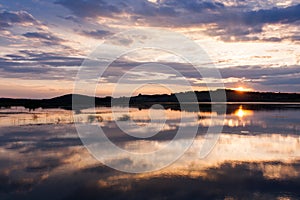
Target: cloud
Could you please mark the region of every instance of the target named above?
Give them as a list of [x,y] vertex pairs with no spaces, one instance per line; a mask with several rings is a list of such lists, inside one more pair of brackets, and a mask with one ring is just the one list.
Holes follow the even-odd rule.
[[62,44],[60,43],[66,41],[56,36],[49,32],[28,32],[22,35],[24,36],[24,37],[33,39],[37,39],[44,43],[48,45],[57,45]]
[[[186,63],[166,62],[161,62],[159,63],[170,67],[179,72],[194,86],[205,86],[205,81],[224,82],[225,86],[231,87],[233,84],[243,82],[251,84],[256,84],[257,87],[264,86],[270,86],[269,90],[276,90],[276,85],[285,85],[296,88],[296,87],[300,82],[300,65],[278,67],[260,66],[238,66],[218,69],[221,75],[221,80],[217,75],[213,73],[212,69],[208,67],[201,67],[200,70],[201,74],[192,66]],[[112,63],[109,68],[107,68],[102,77],[103,82],[117,83],[123,74],[127,73],[126,79],[126,83],[134,84],[146,82],[143,78],[147,77],[153,80],[159,79],[161,74],[172,77],[168,82],[167,79],[163,78],[165,83],[180,83],[182,80],[175,74],[170,74],[170,72],[162,67],[161,69],[157,70],[157,68],[151,68],[151,63],[147,62],[135,62],[124,59]],[[147,69],[145,68],[144,72],[129,73],[134,67],[143,65],[148,63]],[[208,75],[203,79],[200,74]]]
[[59,4],[67,8],[75,15],[79,17],[88,18],[103,16],[108,17],[119,17],[115,14],[120,14],[124,13],[129,14],[134,16],[145,17],[158,16],[156,17],[165,16],[175,16],[184,12],[182,11],[195,12],[200,12],[204,10],[212,10],[224,7],[223,4],[206,1],[192,0],[187,1],[183,0],[171,0],[159,1],[159,3],[155,3],[145,0],[122,0],[111,1],[105,0],[101,1],[93,0],[79,0],[75,3],[71,0],[57,0],[55,4]]
[[25,23],[38,24],[38,22],[32,15],[25,11],[19,11],[15,12],[11,11],[3,11],[1,12],[0,13],[0,29],[4,29],[12,26],[15,24],[24,25]]
[[300,66],[294,65],[296,66],[285,66],[279,67],[273,68],[275,67],[261,66],[242,66],[220,69],[222,76],[223,80],[234,80],[227,86],[234,86],[230,84],[238,84],[242,82],[246,83],[248,85],[261,90],[272,91],[284,91],[286,92],[299,91],[300,81]]
[[300,66],[292,66],[286,67],[288,66],[278,67],[274,68],[274,67],[254,66],[236,66],[238,67],[233,67],[220,69],[221,74],[223,78],[235,77],[240,78],[246,77],[252,79],[259,79],[263,77],[267,77],[270,76],[275,77],[280,76],[291,75],[300,74]]
[[297,21],[300,20],[300,14],[299,16],[300,8],[300,4],[297,5],[285,8],[276,8],[276,7],[269,10],[264,10],[254,11],[248,12],[243,15],[237,19],[237,21],[241,21],[245,24],[250,25],[262,24],[269,23],[292,23]]
[[[80,66],[84,58],[80,57],[67,56],[63,56],[59,54],[53,53],[42,52],[36,51],[22,50],[19,52],[25,56],[21,58],[25,61],[37,61],[41,63],[42,64],[47,64],[51,66]],[[11,54],[6,56],[10,56],[11,58]],[[60,63],[60,65],[57,64]]]
[[[71,0],[58,0],[55,2],[67,8],[75,15],[82,18],[89,17],[105,17],[118,18],[117,14],[125,13],[136,17],[133,19],[137,19],[144,17],[147,21],[146,17],[156,16],[161,20],[159,21],[170,20],[161,17],[173,17],[173,25],[185,21],[188,24],[181,24],[181,26],[197,23],[212,23],[221,24],[225,23],[240,24],[251,26],[267,23],[291,23],[299,20],[300,4],[281,8],[275,7],[270,9],[250,11],[248,10],[245,11],[240,9],[240,7],[230,6],[226,6],[220,2],[212,1],[191,0],[187,1],[183,0],[169,0],[159,1],[159,3],[153,3],[146,0],[138,0],[112,1],[104,0],[100,1],[94,0],[79,0],[75,3]],[[149,18],[151,24],[151,20],[159,22],[152,18]],[[207,16],[205,17],[199,17],[200,16]]]
[[282,77],[278,79],[278,77],[276,80],[272,79],[270,79],[262,83],[262,84],[266,85],[270,85],[274,86],[279,85],[291,85],[298,86],[299,88],[300,82],[300,75],[298,74],[299,75],[295,76]]
[[77,17],[70,15],[68,16],[64,16],[66,17],[60,16],[59,17],[64,19],[67,20],[77,23],[81,22],[80,21]]
[[278,5],[274,3],[272,8],[269,3],[265,5],[261,2],[260,9],[256,9],[258,4],[254,4],[252,1],[239,3],[236,5],[231,3],[225,4],[212,0],[205,1],[199,0],[165,0],[155,3],[145,0],[108,1],[106,0],[99,1],[93,0],[79,0],[75,3],[71,0],[57,0],[55,4],[60,4],[68,9],[76,16],[82,18],[94,18],[101,17],[118,19],[120,24],[130,21],[132,24],[136,24],[150,26],[173,27],[188,27],[192,26],[205,25],[207,29],[206,33],[211,36],[215,36],[225,41],[248,41],[259,40],[273,42],[278,42],[282,39],[273,37],[263,37],[253,36],[253,34],[259,34],[263,32],[263,26],[266,24],[290,24],[295,23],[300,20],[300,4],[286,4],[287,6],[275,7]]
[[62,56],[58,54],[32,51],[25,50],[21,50],[18,54],[9,54],[4,57],[0,58],[0,69],[1,73],[0,76],[4,78],[20,78],[24,79],[47,80],[59,80],[57,79],[71,80],[75,77],[77,72],[77,68],[82,64],[83,58],[78,57],[66,56]]
[[86,17],[108,16],[112,16],[117,13],[121,13],[122,12],[122,8],[120,7],[124,6],[124,2],[118,5],[114,5],[107,1],[87,0],[88,1],[81,0],[77,1],[67,0],[59,0],[54,3],[59,4],[67,8],[72,11],[73,14],[79,17],[85,18]]
[[216,10],[220,8],[224,8],[225,7],[222,3],[218,2],[210,1],[212,2],[207,1],[191,0],[192,1],[178,0],[166,0],[168,1],[163,1],[165,5],[171,6],[172,8],[176,9],[184,9],[188,11],[197,12],[197,13],[202,11],[209,10]]
[[263,32],[263,26],[266,24],[291,24],[300,20],[300,4],[285,8],[274,8],[267,10],[263,10],[243,12],[231,10],[230,12],[223,12],[220,16],[221,18],[216,21],[217,25],[214,29],[210,29],[207,33],[214,36],[219,35],[222,40],[228,41],[233,38],[229,36],[235,36],[234,40],[241,41],[245,41],[260,40],[274,42],[279,42],[283,39],[274,37],[266,38],[261,38],[249,35]]
[[300,35],[294,35],[293,37],[292,35],[290,39],[293,41],[300,41]]
[[93,31],[82,31],[82,34],[86,36],[91,37],[98,39],[103,39],[104,37],[113,34],[109,31],[103,30],[95,30]]
[[[7,78],[11,77],[27,79],[46,80],[59,80],[57,79],[71,80],[76,76],[77,70],[83,61],[83,57],[63,56],[59,54],[25,50],[21,50],[18,54],[9,54],[4,57],[0,58],[0,63],[1,77]],[[224,81],[228,84],[233,84],[241,81],[250,83],[257,84],[258,88],[261,86],[269,86],[271,90],[277,85],[285,86],[289,88],[295,88],[299,85],[300,75],[300,66],[293,66],[271,67],[265,66],[238,66],[226,68],[220,68],[219,70]],[[137,66],[150,63],[148,62],[135,62],[124,59],[112,63],[102,76],[105,82],[116,83],[122,75]],[[197,86],[202,85],[202,78],[198,71],[188,64],[172,62],[162,62],[160,63],[171,67],[179,72],[194,85]],[[143,76],[142,72],[138,77],[137,74],[131,74],[128,78],[128,83],[139,83],[144,76]],[[167,71],[164,68],[154,73],[168,75],[168,69]],[[152,75],[150,67],[149,71],[145,71],[147,77],[158,77],[158,75]],[[170,83],[180,81],[180,77],[174,76],[174,74]],[[201,71],[205,74],[211,70],[202,66]],[[216,77],[205,77],[213,80]]]

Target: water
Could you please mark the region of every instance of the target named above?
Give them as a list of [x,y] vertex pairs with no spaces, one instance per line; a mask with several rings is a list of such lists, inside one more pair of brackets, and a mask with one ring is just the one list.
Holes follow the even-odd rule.
[[[285,104],[273,106],[260,106],[248,104],[242,105],[234,104],[228,106],[228,112],[225,120],[219,120],[218,116],[223,113],[212,113],[205,109],[198,113],[188,111],[172,110],[146,109],[130,108],[130,114],[126,113],[126,108],[115,108],[116,113],[112,114],[110,108],[97,108],[95,114],[91,108],[73,114],[73,111],[57,109],[40,109],[31,111],[21,108],[0,109],[0,199],[300,199],[300,139],[299,135],[300,125],[299,106]],[[135,174],[120,172],[103,165],[92,156],[83,145],[77,134],[74,123],[87,123],[102,127],[113,142],[121,148],[130,151],[140,153],[149,153],[164,147],[176,134],[181,118],[192,119],[180,125],[189,126],[199,126],[198,134],[193,144],[181,158],[169,166],[161,170],[148,173]],[[159,134],[147,139],[136,139],[121,132],[117,127],[115,120],[122,123],[132,120],[140,127],[149,127],[153,130],[162,130]],[[204,142],[205,132],[209,125],[217,126],[224,125],[223,130],[215,147],[206,159],[199,159],[199,151]],[[115,159],[124,160],[124,155],[118,155]],[[154,116],[156,120],[151,122],[150,116]],[[156,165],[145,161],[144,165]],[[168,118],[165,124],[163,118]]]

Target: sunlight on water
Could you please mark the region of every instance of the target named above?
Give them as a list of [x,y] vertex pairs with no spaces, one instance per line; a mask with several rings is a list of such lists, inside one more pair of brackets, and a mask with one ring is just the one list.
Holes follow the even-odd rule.
[[240,106],[238,110],[236,110],[234,114],[240,118],[244,118],[242,117],[247,116],[253,115],[253,111],[249,110],[246,110],[242,108],[244,107]]
[[[267,196],[272,199],[281,198],[296,198],[300,195],[297,188],[300,184],[300,117],[298,109],[271,109],[251,108],[247,105],[235,105],[228,108],[228,112],[225,121],[218,121],[217,116],[221,113],[211,113],[206,110],[197,113],[173,109],[161,110],[154,110],[131,108],[129,114],[125,113],[125,108],[117,108],[117,112],[113,114],[110,108],[97,108],[95,113],[89,108],[76,113],[67,110],[57,109],[38,109],[32,112],[23,108],[0,109],[0,175],[1,185],[0,198],[5,199],[9,197],[16,199],[33,199],[43,193],[49,193],[49,199],[59,199],[62,195],[70,199],[75,199],[80,196],[88,193],[100,198],[104,194],[112,198],[131,193],[142,196],[148,194],[143,192],[148,187],[155,187],[158,194],[169,188],[180,188],[187,192],[197,191],[197,196],[202,197],[213,194],[217,197],[232,196],[238,199],[257,195],[262,198]],[[101,126],[107,133],[109,139],[125,150],[137,153],[148,153],[162,148],[174,137],[181,117],[192,120],[182,124],[184,126],[199,126],[198,134],[192,146],[181,158],[165,169],[149,173],[139,174],[131,174],[118,172],[103,165],[92,156],[85,148],[78,137],[73,122],[86,123]],[[122,132],[117,126],[115,120],[121,123],[134,123],[141,127],[146,127],[151,123],[150,128],[160,128],[161,132],[151,138],[137,140]],[[206,159],[199,159],[199,152],[204,141],[206,131],[209,124],[214,126],[225,125],[216,146]],[[120,161],[123,165],[129,162],[135,165],[154,165],[146,160],[142,163],[137,163],[121,153],[110,162]],[[237,184],[241,187],[238,192],[223,186],[227,184]],[[156,120],[151,122],[151,114],[157,111]],[[250,189],[254,187],[261,192],[257,194]],[[167,159],[170,154],[164,154],[161,159]],[[274,188],[271,193],[268,188],[271,183]],[[161,120],[164,116],[168,119],[165,122]],[[290,186],[286,188],[282,183],[284,182]]]

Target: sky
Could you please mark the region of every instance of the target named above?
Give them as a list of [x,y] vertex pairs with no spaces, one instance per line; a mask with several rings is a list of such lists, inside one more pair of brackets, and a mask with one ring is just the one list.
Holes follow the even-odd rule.
[[[164,30],[183,35],[201,47],[209,58],[209,63],[201,66],[204,70],[213,67],[220,72],[223,80],[218,80],[214,77],[202,77],[197,75],[180,56],[162,50],[152,49],[138,49],[123,55],[113,62],[110,68],[103,75],[97,86],[96,95],[101,96],[111,95],[115,89],[119,78],[122,74],[126,74],[126,81],[116,93],[121,96],[126,94],[134,89],[133,93],[161,93],[182,91],[186,89],[181,84],[182,77],[162,68],[144,68],[134,71],[133,66],[155,63],[166,65],[180,71],[184,77],[192,86],[196,90],[206,90],[205,81],[222,82],[226,88],[236,88],[243,87],[250,90],[281,92],[300,92],[300,0],[149,0],[15,0],[11,1],[0,0],[0,97],[27,98],[48,98],[73,92],[74,82],[81,65],[98,46],[114,39],[115,35],[129,30],[146,28]],[[140,84],[142,80],[146,80],[150,83],[151,79],[160,80],[177,80],[160,84]],[[142,36],[125,40],[119,40],[121,46],[130,46],[133,40],[143,40]],[[173,41],[175,48],[184,45]]]

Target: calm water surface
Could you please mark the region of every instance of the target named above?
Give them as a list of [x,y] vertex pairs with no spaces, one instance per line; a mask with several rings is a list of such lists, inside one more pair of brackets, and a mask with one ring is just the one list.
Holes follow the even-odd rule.
[[[77,112],[73,117],[73,111],[58,109],[40,109],[31,111],[21,108],[0,109],[0,199],[140,199],[300,199],[300,139],[299,135],[300,125],[300,110],[298,105],[284,105],[273,107],[246,105],[229,105],[226,120],[218,120],[217,116],[223,114],[204,111],[198,113],[168,109],[164,110],[154,110],[130,108],[130,114],[126,115],[125,108],[116,108],[117,112],[113,115],[110,108],[97,108],[95,113],[88,109]],[[163,170],[149,173],[137,174],[123,173],[105,166],[91,156],[81,142],[76,131],[74,123],[89,123],[100,126],[106,131],[108,137],[117,145],[129,151],[147,153],[161,148],[173,138],[179,125],[181,117],[196,119],[180,125],[187,126],[199,126],[197,137],[189,150],[177,161]],[[151,124],[150,128],[162,130],[159,134],[147,139],[135,139],[119,130],[114,120],[126,123],[129,119],[141,127]],[[225,125],[216,146],[206,159],[199,159],[199,151],[204,141],[205,132],[209,125],[217,126]],[[121,165],[126,165],[126,158],[122,154],[118,158]],[[155,115],[157,120],[150,122],[150,114]],[[167,117],[165,125],[159,117]],[[156,164],[146,162],[142,165],[151,165]]]

